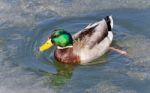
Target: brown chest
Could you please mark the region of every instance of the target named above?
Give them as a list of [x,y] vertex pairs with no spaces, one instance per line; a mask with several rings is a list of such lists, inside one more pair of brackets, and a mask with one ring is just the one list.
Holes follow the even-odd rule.
[[73,52],[73,48],[67,48],[63,49],[56,49],[54,55],[57,60],[57,61],[68,64],[79,64],[80,62],[80,57],[74,54]]

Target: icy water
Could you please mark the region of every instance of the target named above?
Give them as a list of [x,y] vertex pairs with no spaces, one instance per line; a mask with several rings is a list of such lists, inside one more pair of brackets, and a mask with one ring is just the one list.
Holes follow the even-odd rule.
[[[150,21],[150,0],[0,0],[0,93],[149,93],[150,89]],[[80,30],[90,23],[98,21],[107,15],[112,15],[114,19],[114,40],[113,45],[121,48],[127,51],[129,55],[127,57],[118,54],[114,52],[109,52],[102,57],[94,61],[93,64],[82,66],[84,65],[67,65],[61,64],[55,61],[53,57],[53,52],[55,47],[43,53],[39,53],[37,49],[47,38],[52,31],[57,28],[62,28],[73,34]]]

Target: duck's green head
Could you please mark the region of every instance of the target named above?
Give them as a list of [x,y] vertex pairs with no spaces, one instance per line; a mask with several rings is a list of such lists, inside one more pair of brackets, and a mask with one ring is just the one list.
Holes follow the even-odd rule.
[[71,34],[67,32],[62,29],[59,29],[55,30],[44,44],[40,46],[39,51],[44,51],[50,48],[54,45],[60,46],[61,47],[72,46],[73,44],[73,40]]

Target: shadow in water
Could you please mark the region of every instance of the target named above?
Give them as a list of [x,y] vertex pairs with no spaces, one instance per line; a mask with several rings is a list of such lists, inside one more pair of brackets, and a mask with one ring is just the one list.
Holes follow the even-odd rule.
[[65,82],[66,84],[68,80],[69,81],[71,79],[73,71],[76,66],[77,65],[71,64],[64,64],[56,61],[55,60],[54,65],[56,68],[56,72],[57,70],[56,74],[53,74],[48,72],[46,75],[48,79],[48,83],[52,84],[54,86],[61,86],[65,84]]

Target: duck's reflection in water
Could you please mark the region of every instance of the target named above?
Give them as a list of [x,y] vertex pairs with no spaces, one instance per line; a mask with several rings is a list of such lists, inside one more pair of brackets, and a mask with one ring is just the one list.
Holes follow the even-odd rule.
[[58,62],[54,62],[54,66],[55,66],[57,71],[56,74],[48,73],[46,75],[48,79],[48,82],[53,85],[58,86],[64,85],[68,80],[70,80],[74,69],[76,65],[74,64],[65,64]]

